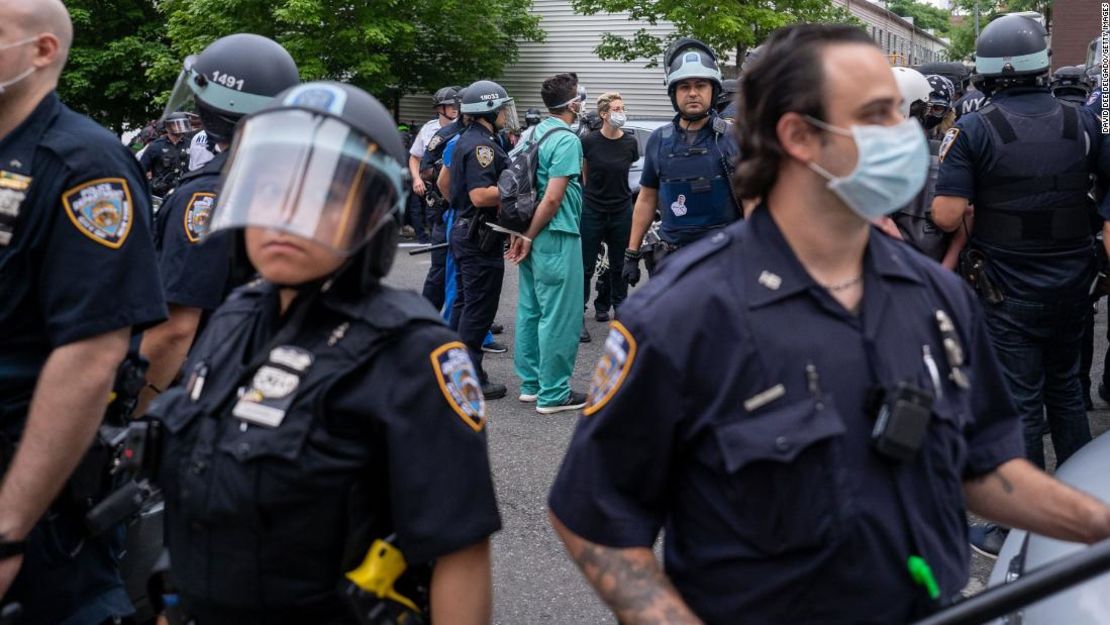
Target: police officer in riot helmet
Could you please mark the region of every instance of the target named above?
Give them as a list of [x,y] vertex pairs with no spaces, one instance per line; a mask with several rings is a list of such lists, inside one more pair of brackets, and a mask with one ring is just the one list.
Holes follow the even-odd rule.
[[[1048,89],[1049,63],[1045,29],[1037,21],[1018,15],[1005,15],[985,26],[976,44],[976,84],[991,100],[976,115],[964,116],[946,134],[939,150],[940,168],[933,209],[934,222],[949,232],[961,227],[970,202],[974,209],[974,224],[959,269],[977,290],[984,303],[992,340],[1024,424],[1026,455],[1041,468],[1046,461],[1042,440],[1046,416],[1058,464],[1063,462],[1091,439],[1078,373],[1083,329],[1089,310],[1088,293],[1097,268],[1091,220],[1090,177],[1096,170],[1102,146],[1096,119],[1083,108],[1051,96]],[[985,553],[997,552],[1004,532],[992,526],[972,528],[972,544]]]
[[456,281],[457,294],[451,315],[450,327],[457,330],[475,364],[487,399],[502,398],[508,393],[504,384],[491,382],[483,366],[483,343],[496,315],[504,276],[504,236],[487,225],[495,220],[500,201],[497,185],[500,174],[508,165],[508,155],[495,134],[506,129],[513,131],[520,128],[514,101],[502,86],[492,81],[480,80],[464,89],[461,110],[467,124],[457,140],[449,172],[451,202],[457,216],[449,236],[450,250],[457,266]]
[[677,113],[672,122],[653,131],[644,150],[645,157],[640,190],[633,212],[632,227],[622,275],[631,286],[640,280],[641,245],[657,211],[663,216],[660,231],[661,242],[652,253],[657,263],[664,256],[741,217],[741,208],[733,195],[729,179],[739,154],[731,124],[718,116],[714,107],[723,89],[721,75],[716,56],[707,45],[695,39],[681,38],[671,45],[664,56],[665,82],[672,105]]
[[529,128],[538,125],[542,118],[540,110],[534,107],[527,109],[525,116],[525,128]]
[[[488,622],[490,611],[489,536],[500,527],[485,448],[485,405],[475,369],[461,343],[420,296],[381,285],[396,252],[397,222],[408,192],[407,155],[388,111],[376,99],[350,85],[321,81],[294,87],[243,121],[229,159],[221,196],[212,217],[212,231],[240,230],[260,279],[236,290],[214,314],[186,362],[184,384],[161,395],[149,413],[164,424],[165,436],[159,480],[166,497],[166,528],[174,580],[186,612],[199,624],[292,623],[355,624],[377,609],[398,615],[424,611],[424,622]],[[405,571],[399,579],[376,577],[374,564],[391,552]],[[380,584],[395,588],[401,597],[380,600],[372,591]]]
[[148,146],[140,158],[140,163],[150,182],[154,196],[163,197],[175,188],[181,176],[187,171],[190,143],[189,138],[193,132],[190,117],[183,112],[176,112],[163,119],[164,134]]
[[[430,243],[429,235],[434,236],[429,230],[434,231],[437,198],[434,193],[434,178],[430,167],[426,169],[423,164],[425,153],[433,143],[434,136],[442,129],[455,123],[458,117],[458,105],[460,86],[449,86],[438,89],[433,98],[433,104],[437,115],[422,126],[415,136],[409,147],[409,168],[413,181],[413,193],[407,208],[404,223],[414,228],[418,243]],[[428,196],[429,192],[433,193],[432,197]]]
[[738,88],[738,80],[730,78],[722,81],[722,89],[715,106],[718,113],[721,117],[729,121],[734,121],[737,113],[736,95]]
[[[299,82],[298,69],[290,54],[273,40],[254,34],[241,33],[218,39],[197,56],[188,58],[175,89],[167,104],[168,117],[173,117],[177,108],[195,108],[210,142],[214,143],[216,155],[202,167],[183,176],[180,185],[166,200],[158,214],[155,225],[155,240],[159,258],[158,265],[170,310],[170,319],[144,333],[141,352],[150,363],[147,375],[148,385],[140,410],[158,390],[167,388],[177,374],[205,316],[217,307],[232,288],[246,282],[253,272],[240,249],[232,265],[232,255],[235,239],[226,235],[207,237],[209,221],[219,194],[219,178],[228,156],[227,151],[239,119],[260,109],[274,96]],[[224,77],[235,77],[235,84],[227,84]]]
[[1053,75],[1050,87],[1054,96],[1080,105],[1085,105],[1090,97],[1091,87],[1087,80],[1084,66],[1066,66],[1058,68]]

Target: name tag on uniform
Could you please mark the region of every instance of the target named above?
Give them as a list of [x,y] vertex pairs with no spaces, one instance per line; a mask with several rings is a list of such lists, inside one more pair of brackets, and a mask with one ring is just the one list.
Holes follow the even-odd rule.
[[283,346],[271,352],[270,362],[260,367],[253,377],[250,385],[242,394],[232,409],[233,416],[245,422],[272,428],[280,427],[294,401],[304,373],[309,369],[314,359],[313,355],[306,350],[291,346]]
[[15,223],[20,213],[22,203],[26,198],[26,192],[32,181],[31,177],[0,170],[0,247],[9,245],[14,234]]

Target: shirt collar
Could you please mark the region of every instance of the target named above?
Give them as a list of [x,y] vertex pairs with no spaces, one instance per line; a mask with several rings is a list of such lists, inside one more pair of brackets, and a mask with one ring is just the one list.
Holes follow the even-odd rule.
[[59,112],[60,103],[55,93],[51,92],[42,100],[25,120],[0,141],[0,169],[26,175],[30,175],[34,152],[40,143],[41,137]]
[[[766,205],[760,205],[750,216],[742,238],[743,278],[749,308],[758,308],[792,296],[804,291],[821,288],[806,271],[774,222]],[[920,284],[922,280],[914,270],[906,264],[906,253],[896,247],[903,244],[894,241],[873,227],[867,245],[864,262],[864,282],[874,284],[876,280],[867,280],[878,276],[883,282],[906,281]]]

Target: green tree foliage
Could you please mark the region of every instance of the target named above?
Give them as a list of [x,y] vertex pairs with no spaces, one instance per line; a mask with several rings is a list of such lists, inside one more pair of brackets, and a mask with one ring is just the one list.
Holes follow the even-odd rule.
[[157,97],[172,86],[172,78],[153,81],[147,70],[160,62],[167,62],[172,56],[164,31],[163,20],[151,0],[66,0],[74,25],[75,39],[57,91],[69,106],[90,116],[102,124],[120,133],[124,128],[137,126],[158,115]]
[[[949,50],[949,57],[953,60],[973,60],[975,45],[975,20],[976,0],[955,0],[953,8],[966,16],[962,24],[950,30],[949,35],[952,44]],[[1035,11],[1045,16],[1047,26],[1051,34],[1053,0],[1001,0],[997,2],[990,0],[978,0],[980,30],[992,20],[1002,14],[1014,12]]]
[[[178,57],[198,52],[217,37],[238,32],[252,32],[271,37],[286,47],[297,61],[304,79],[330,79],[350,82],[388,100],[416,91],[432,91],[448,84],[463,84],[481,78],[495,77],[516,57],[519,40],[540,41],[543,37],[538,18],[529,14],[531,0],[484,0],[478,3],[455,0],[162,0],[159,7],[167,17],[168,33]],[[179,70],[177,63],[157,68],[158,75],[171,76]]]
[[933,30],[938,36],[943,37],[948,34],[950,27],[949,20],[950,12],[915,0],[892,0],[886,5],[889,10],[900,16],[914,18],[914,24],[919,28]]
[[653,25],[661,21],[673,22],[677,33],[666,40],[641,29],[629,38],[606,32],[595,52],[602,58],[630,62],[648,58],[647,67],[655,66],[669,43],[680,35],[696,37],[714,48],[724,63],[734,63],[742,59],[746,50],[759,44],[775,29],[796,22],[857,22],[852,16],[827,0],[735,0],[727,3],[716,0],[570,0],[575,11],[588,15],[603,13],[629,12],[630,19],[646,21]]

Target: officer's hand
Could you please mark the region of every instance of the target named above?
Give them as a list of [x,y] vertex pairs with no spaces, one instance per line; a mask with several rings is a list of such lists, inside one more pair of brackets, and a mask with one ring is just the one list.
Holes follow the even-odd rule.
[[426,187],[424,182],[422,178],[416,177],[413,181],[412,188],[414,193],[420,196],[424,196],[426,192]]
[[20,555],[0,560],[0,599],[6,596],[11,585],[18,573],[23,562],[23,556]]
[[631,286],[635,286],[641,278],[640,262],[641,254],[639,251],[626,249],[624,254],[625,258],[624,265],[621,274],[623,279]]

